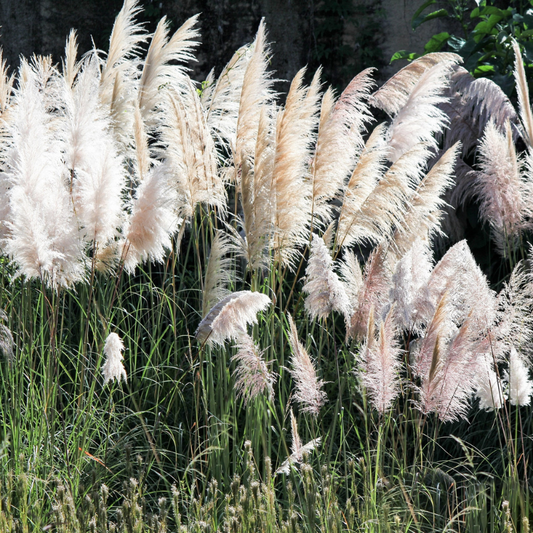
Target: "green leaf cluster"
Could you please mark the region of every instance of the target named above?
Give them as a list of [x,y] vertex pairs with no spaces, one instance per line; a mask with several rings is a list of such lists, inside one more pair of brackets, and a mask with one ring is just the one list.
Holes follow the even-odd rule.
[[475,77],[489,77],[502,88],[507,95],[511,96],[514,89],[513,75],[514,63],[511,40],[517,40],[524,55],[524,64],[528,79],[533,67],[533,0],[510,0],[503,8],[494,4],[502,4],[496,0],[480,0],[473,10],[471,2],[464,0],[447,0],[445,8],[432,9],[437,4],[437,0],[427,0],[417,9],[412,18],[412,29],[416,30],[421,24],[440,18],[447,19],[449,25],[459,28],[459,35],[446,31],[433,35],[424,47],[424,53],[420,54],[403,50],[395,53],[390,62],[400,59],[412,60],[428,53],[444,51],[454,52],[463,57],[465,68]]

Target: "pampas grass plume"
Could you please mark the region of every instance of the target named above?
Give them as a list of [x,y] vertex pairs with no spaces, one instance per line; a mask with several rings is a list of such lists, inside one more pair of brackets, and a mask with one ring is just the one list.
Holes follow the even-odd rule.
[[222,346],[227,339],[238,339],[246,334],[247,325],[257,323],[257,313],[265,310],[272,303],[270,298],[266,295],[258,292],[246,291],[240,291],[232,293],[221,300],[211,309],[200,323],[195,334],[196,337],[202,345],[206,343],[210,345],[217,344]]
[[288,313],[288,319],[290,328],[289,333],[289,341],[293,354],[291,360],[292,369],[290,372],[294,380],[296,390],[293,396],[300,405],[303,412],[307,412],[317,417],[321,408],[327,400],[326,394],[322,389],[324,382],[318,379],[314,365],[308,353],[298,339],[297,329],[292,318]]
[[126,371],[122,362],[123,358],[122,352],[124,351],[124,345],[118,334],[113,332],[108,335],[104,347],[104,353],[106,356],[106,360],[102,368],[102,372],[104,376],[104,385],[110,381],[116,380],[119,381],[122,379],[126,382],[127,378]]

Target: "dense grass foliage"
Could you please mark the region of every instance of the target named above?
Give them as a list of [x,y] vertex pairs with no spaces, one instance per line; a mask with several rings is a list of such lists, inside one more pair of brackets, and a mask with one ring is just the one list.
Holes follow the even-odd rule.
[[[273,93],[265,26],[261,24],[254,43],[239,50],[221,74],[196,85],[185,72],[198,36],[193,16],[172,36],[164,19],[151,36],[136,22],[137,3],[127,0],[117,19],[107,54],[95,51],[78,60],[75,33],[70,34],[61,68],[45,58],[24,59],[15,77],[1,76],[0,261],[0,530],[5,531],[447,531],[529,531],[533,457],[530,374],[533,291],[527,244],[531,224],[533,124],[519,46],[514,46],[518,111],[493,82],[471,78],[454,54],[433,54],[417,59],[376,91],[370,69],[359,74],[339,96],[321,86],[319,71],[307,87],[301,70],[281,107]],[[480,228],[491,271],[478,267],[480,250],[466,240],[470,226]],[[375,126],[372,112],[379,107],[391,120]]]

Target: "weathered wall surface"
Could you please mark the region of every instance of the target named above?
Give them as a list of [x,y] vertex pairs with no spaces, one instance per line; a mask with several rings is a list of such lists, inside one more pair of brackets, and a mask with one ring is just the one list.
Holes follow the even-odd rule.
[[[401,49],[422,52],[424,44],[434,32],[442,31],[441,22],[436,21],[422,26],[415,33],[411,29],[411,17],[422,0],[346,0],[333,2],[314,0],[145,0],[142,4],[145,9],[140,17],[152,31],[161,15],[168,15],[175,29],[187,18],[199,12],[202,44],[197,53],[198,61],[193,67],[193,78],[203,80],[212,67],[219,71],[236,49],[252,40],[262,17],[265,18],[273,53],[271,66],[278,78],[289,81],[304,64],[312,71],[322,63],[326,80],[341,89],[360,70],[369,66],[378,66],[382,81],[398,68],[399,64],[385,66],[394,52]],[[105,50],[114,18],[122,5],[122,0],[0,0],[0,43],[4,50],[4,56],[12,67],[17,67],[19,55],[30,56],[34,53],[53,55],[54,62],[60,61],[66,38],[71,27],[78,30],[81,52],[94,46]],[[287,91],[288,83],[278,85],[281,92]]]

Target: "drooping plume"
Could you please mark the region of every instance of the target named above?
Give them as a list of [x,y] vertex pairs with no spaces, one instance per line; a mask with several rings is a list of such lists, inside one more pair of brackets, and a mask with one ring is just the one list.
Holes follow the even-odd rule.
[[267,364],[263,358],[263,354],[255,344],[252,338],[248,335],[244,335],[238,339],[238,352],[231,358],[237,365],[233,375],[236,379],[235,386],[238,396],[242,397],[245,403],[247,403],[259,395],[266,392],[270,401],[274,401],[274,392],[273,387],[276,380],[275,374],[269,370]]
[[324,320],[333,310],[349,317],[350,307],[350,303],[343,285],[333,268],[333,260],[322,238],[313,233],[310,256],[306,270],[306,282],[302,289],[307,295],[305,302],[305,307],[307,311],[313,319],[319,318]]
[[321,408],[327,400],[326,394],[322,389],[324,382],[318,379],[314,365],[309,355],[299,340],[297,330],[292,317],[288,313],[289,328],[289,341],[292,351],[291,364],[292,370],[290,370],[295,386],[294,398],[300,405],[302,411],[318,416]]
[[416,59],[403,68],[391,78],[373,94],[371,99],[372,103],[384,111],[391,116],[396,115],[406,104],[411,94],[425,72],[440,63],[457,63],[462,62],[462,58],[455,53],[430,53]]
[[272,302],[268,296],[259,292],[245,291],[238,291],[227,296],[217,303],[207,314],[200,323],[195,334],[196,337],[201,344],[207,343],[211,345],[216,344],[223,345],[226,339],[238,339],[246,334],[247,324],[257,324],[257,313],[266,310]]
[[407,100],[395,116],[388,130],[389,145],[391,149],[390,156],[391,161],[394,162],[418,143],[424,143],[434,151],[439,147],[435,135],[441,131],[447,123],[447,117],[439,107],[447,99],[443,94],[449,83],[449,79],[454,62],[444,62],[437,64],[424,72],[410,94]]

